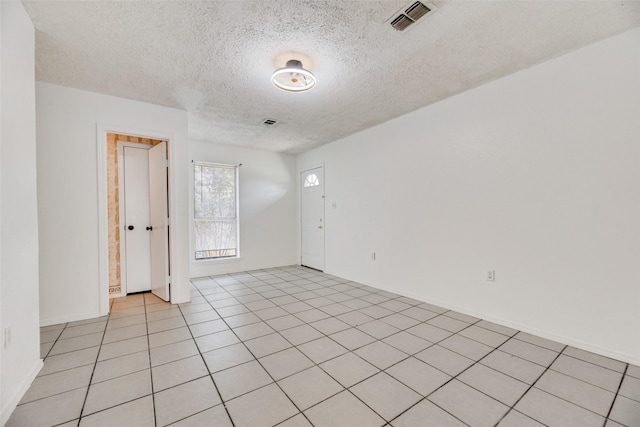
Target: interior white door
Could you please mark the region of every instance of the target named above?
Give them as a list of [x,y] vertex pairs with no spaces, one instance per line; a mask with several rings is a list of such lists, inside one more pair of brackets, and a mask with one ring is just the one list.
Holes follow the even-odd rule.
[[150,222],[151,226],[150,241],[151,283],[151,291],[160,298],[166,301],[170,300],[169,246],[168,197],[167,162],[167,146],[165,141],[148,150]]
[[319,270],[324,270],[324,264],[325,260],[324,253],[325,224],[324,219],[324,178],[323,167],[319,167],[313,169],[301,172],[301,245],[301,265],[313,268]]
[[135,148],[124,146],[123,151],[124,181],[122,186],[124,193],[124,213],[125,265],[124,270],[126,277],[121,278],[126,285],[126,292],[131,293],[151,290],[150,255],[150,232],[146,229],[149,225],[149,180],[148,153],[146,149]]

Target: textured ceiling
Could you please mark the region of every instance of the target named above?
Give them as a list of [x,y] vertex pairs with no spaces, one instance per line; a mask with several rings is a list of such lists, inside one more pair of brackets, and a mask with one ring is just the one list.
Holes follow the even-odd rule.
[[[188,110],[190,138],[220,143],[241,145],[296,154],[339,138],[612,35],[640,25],[640,1],[433,1],[437,11],[423,18],[405,32],[395,32],[388,23],[389,18],[412,1],[280,0],[228,1],[22,1],[36,26],[36,78],[41,81]],[[272,71],[294,57],[317,76],[317,87],[306,93],[286,93],[275,88],[270,81]],[[281,121],[269,129],[259,124],[266,117]]]

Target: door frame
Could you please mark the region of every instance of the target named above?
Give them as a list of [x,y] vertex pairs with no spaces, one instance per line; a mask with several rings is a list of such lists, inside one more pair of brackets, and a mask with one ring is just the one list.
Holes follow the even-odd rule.
[[326,272],[326,231],[327,227],[326,210],[326,195],[327,191],[326,180],[326,168],[324,162],[322,163],[313,165],[299,169],[297,175],[298,197],[298,213],[297,217],[299,238],[298,239],[298,254],[297,261],[298,265],[302,265],[302,193],[303,189],[301,175],[306,172],[319,168],[323,168],[323,219],[324,223],[323,230],[323,272]]
[[[157,139],[167,141],[168,147],[168,165],[169,173],[176,169],[175,160],[176,156],[175,137],[174,133],[169,133],[110,124],[98,123],[96,127],[97,137],[97,160],[98,210],[98,227],[99,257],[98,261],[99,267],[99,297],[98,302],[100,317],[109,314],[109,297],[108,222],[107,163],[107,133],[122,134],[144,138]],[[180,240],[175,236],[176,230],[174,223],[176,216],[176,207],[172,195],[176,194],[175,183],[170,174],[168,194],[169,213],[170,217],[168,223],[169,227],[169,236],[170,270],[175,271],[174,267],[175,257],[170,254],[177,254],[176,242]],[[172,299],[175,292],[171,292]]]
[[[153,145],[117,140],[118,162],[118,173],[119,217],[121,220],[125,218],[124,193],[121,187],[124,182],[124,168],[120,166],[125,164],[123,162],[124,154],[124,147],[129,147],[139,149],[143,149],[147,151],[154,146]],[[126,277],[126,269],[127,265],[126,260],[126,239],[121,238],[119,239],[120,253],[120,261],[121,287],[120,296],[122,297],[127,295],[127,286],[123,282],[123,278]],[[119,226],[123,226],[122,222]]]

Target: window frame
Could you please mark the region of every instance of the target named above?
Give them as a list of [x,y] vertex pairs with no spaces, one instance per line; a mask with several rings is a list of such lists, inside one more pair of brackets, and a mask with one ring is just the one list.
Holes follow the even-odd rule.
[[[240,238],[240,212],[239,195],[240,191],[239,186],[240,179],[239,174],[240,165],[198,161],[193,160],[192,163],[192,173],[193,179],[191,188],[193,199],[192,207],[193,211],[191,216],[193,223],[191,229],[194,237],[193,242],[192,257],[192,262],[198,263],[207,262],[217,262],[224,261],[237,260],[241,257]],[[235,180],[234,184],[235,188],[235,207],[236,235],[236,254],[232,256],[223,256],[199,258],[196,255],[198,251],[196,247],[196,222],[200,220],[196,216],[196,187],[195,170],[196,166],[215,167],[229,169],[234,169]]]

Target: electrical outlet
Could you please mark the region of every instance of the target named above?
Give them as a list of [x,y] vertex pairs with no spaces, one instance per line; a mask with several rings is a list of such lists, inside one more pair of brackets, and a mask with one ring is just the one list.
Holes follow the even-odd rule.
[[372,252],[371,255],[371,260],[374,261],[376,260],[376,252]]
[[489,281],[495,281],[495,270],[488,270],[486,280]]

